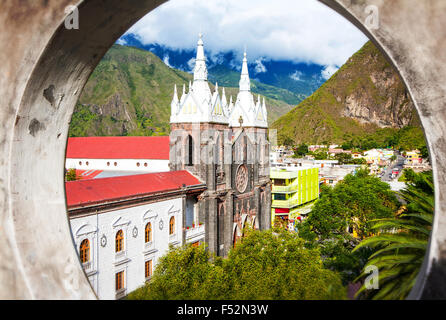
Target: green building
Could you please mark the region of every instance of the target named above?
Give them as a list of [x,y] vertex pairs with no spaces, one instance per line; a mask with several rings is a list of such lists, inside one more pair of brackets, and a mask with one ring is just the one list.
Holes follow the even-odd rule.
[[272,181],[272,222],[276,225],[281,225],[291,227],[310,211],[313,203],[319,196],[319,168],[307,167],[292,167],[284,169],[276,168],[271,168],[270,173],[270,177]]

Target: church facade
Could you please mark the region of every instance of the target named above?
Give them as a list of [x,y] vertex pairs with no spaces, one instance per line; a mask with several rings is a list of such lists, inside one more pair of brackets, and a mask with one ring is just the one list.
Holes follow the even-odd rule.
[[210,250],[221,256],[225,256],[241,236],[248,225],[257,229],[269,229],[271,225],[271,184],[269,176],[269,151],[270,147],[267,137],[268,124],[265,100],[261,101],[260,96],[256,101],[250,90],[250,81],[247,62],[246,51],[244,55],[238,93],[235,103],[230,96],[229,104],[223,87],[221,97],[216,83],[214,92],[211,92],[207,79],[207,70],[201,33],[198,42],[193,83],[189,83],[188,93],[184,84],[180,99],[175,86],[171,109],[170,126],[171,124],[169,166],[171,171],[187,170],[201,180],[208,189],[197,197],[197,203],[199,219],[205,223],[205,240]]

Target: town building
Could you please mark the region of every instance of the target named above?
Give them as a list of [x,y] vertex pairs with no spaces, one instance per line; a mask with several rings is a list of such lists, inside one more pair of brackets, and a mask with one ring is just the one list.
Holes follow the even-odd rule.
[[92,173],[97,178],[105,177],[122,174],[127,175],[130,173],[169,172],[169,136],[137,137],[120,136],[116,137],[68,137],[65,168],[68,169],[76,169],[79,175],[92,177]]
[[319,174],[321,183],[325,185],[331,186],[335,186],[336,184],[344,179],[346,175],[351,174],[355,174],[357,170],[361,168],[361,165],[340,165],[332,167],[325,166],[319,170]]
[[303,219],[311,210],[311,205],[319,196],[319,168],[315,167],[287,167],[283,168],[271,168],[270,175],[272,182],[272,193],[271,218],[275,225],[286,225],[290,230],[294,230],[297,223]]
[[422,158],[420,153],[419,150],[411,150],[413,151],[409,151],[405,152],[405,159],[404,164],[410,165],[414,165],[422,163]]
[[200,223],[197,213],[197,198],[207,187],[195,177],[186,171],[176,171],[174,172],[154,173],[66,182],[67,205],[73,239],[82,264],[93,288],[100,299],[118,299],[141,286],[149,280],[158,261],[168,250],[169,245],[177,246],[187,243],[199,243],[204,241],[204,225]]

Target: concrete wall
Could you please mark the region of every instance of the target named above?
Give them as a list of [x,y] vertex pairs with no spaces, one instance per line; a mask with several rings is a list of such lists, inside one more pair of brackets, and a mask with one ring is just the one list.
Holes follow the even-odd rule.
[[[182,245],[183,217],[182,197],[174,199],[101,213],[78,217],[70,219],[71,228],[77,252],[81,243],[85,239],[89,239],[91,250],[91,262],[90,267],[85,269],[91,284],[100,299],[115,299],[116,295],[115,288],[115,274],[124,270],[124,282],[125,290],[123,294],[127,294],[145,284],[145,261],[152,260],[153,269],[154,271],[159,258],[167,253],[169,244],[176,245]],[[124,234],[124,248],[121,254],[115,254],[115,235],[121,229]],[[145,226],[149,221],[152,225],[152,241],[145,244]],[[169,222],[171,217],[175,217],[175,231],[174,235],[169,235]]]
[[80,159],[66,158],[65,168],[68,169],[93,170],[120,171],[128,171],[137,172],[139,171],[148,173],[151,172],[165,172],[170,171],[169,166],[169,160],[136,159]]
[[[74,248],[66,215],[64,187],[64,159],[69,120],[76,102],[90,74],[110,46],[132,25],[145,14],[163,2],[154,0],[77,0],[20,1],[4,0],[0,12],[0,76],[0,206],[0,288],[0,299],[81,299],[96,298],[84,274]],[[446,298],[446,182],[446,115],[445,111],[446,91],[446,38],[446,2],[442,0],[321,0],[350,20],[368,35],[396,67],[407,86],[424,126],[434,171],[436,211],[431,243],[424,266],[412,298]],[[65,9],[68,4],[79,4],[80,30],[69,30],[64,27]],[[366,10],[370,4],[379,11],[379,27],[370,24],[370,12]]]

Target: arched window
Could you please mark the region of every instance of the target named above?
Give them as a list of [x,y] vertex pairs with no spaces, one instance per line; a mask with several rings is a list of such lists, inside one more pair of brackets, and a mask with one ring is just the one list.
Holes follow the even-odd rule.
[[88,239],[85,239],[81,242],[80,247],[80,259],[82,263],[85,263],[89,261],[90,259],[90,244]]
[[169,226],[169,234],[171,235],[175,233],[175,217],[171,217],[170,219]]
[[120,230],[116,233],[115,242],[115,248],[116,252],[119,252],[123,250],[123,239],[124,239],[123,235],[123,231],[121,230]]
[[145,242],[147,243],[152,241],[152,227],[150,222],[146,224],[145,231]]
[[192,135],[189,135],[187,140],[188,152],[188,160],[187,164],[188,166],[192,166],[193,164],[193,140],[191,136]]

